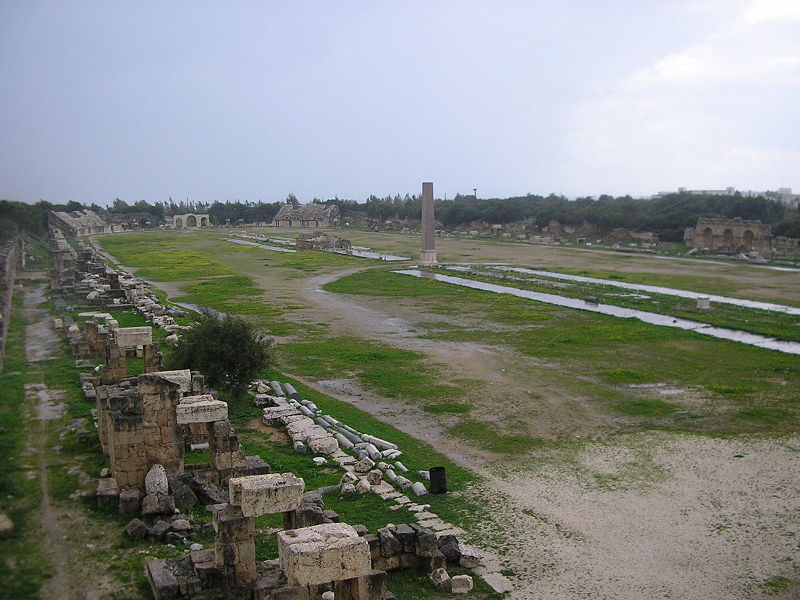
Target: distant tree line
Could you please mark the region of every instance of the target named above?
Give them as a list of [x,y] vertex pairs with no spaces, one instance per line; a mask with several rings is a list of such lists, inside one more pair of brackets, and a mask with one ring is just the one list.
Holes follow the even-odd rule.
[[[477,199],[471,195],[457,195],[452,199],[435,201],[436,218],[444,227],[450,229],[469,225],[473,223],[504,224],[522,221],[533,227],[542,228],[554,220],[565,226],[579,227],[587,223],[601,231],[609,231],[619,227],[656,232],[663,241],[682,241],[684,227],[693,226],[699,217],[736,218],[759,221],[772,225],[774,234],[800,238],[800,217],[797,212],[774,200],[763,197],[748,197],[741,195],[698,195],[675,193],[652,199],[635,199],[629,196],[613,197],[608,195],[572,199],[552,194],[548,196],[529,195],[505,198]],[[171,199],[151,204],[143,200],[130,204],[116,197],[107,209],[94,204],[86,207],[77,202],[56,205],[45,201],[29,204],[0,200],[0,236],[9,236],[21,230],[42,234],[46,229],[48,212],[52,210],[72,211],[89,208],[103,215],[146,214],[155,222],[161,222],[172,214],[207,213],[214,224],[270,222],[284,202],[175,202]],[[337,198],[322,200],[315,197],[311,202],[338,206],[343,222],[365,220],[384,222],[392,219],[413,221],[421,219],[421,197],[416,195],[371,196],[364,202]],[[285,202],[298,203],[296,197],[290,193]]]

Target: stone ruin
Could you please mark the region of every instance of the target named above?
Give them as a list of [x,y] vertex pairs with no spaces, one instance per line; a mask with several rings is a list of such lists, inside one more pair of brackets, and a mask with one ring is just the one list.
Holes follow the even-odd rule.
[[352,242],[348,240],[324,233],[303,233],[296,239],[296,250],[348,250],[352,248]]
[[[101,503],[112,507],[116,502],[121,513],[140,513],[144,516],[171,515],[175,509],[186,510],[198,502],[198,496],[213,502],[220,498],[215,487],[226,483],[232,477],[257,473],[269,473],[269,466],[260,457],[247,457],[241,449],[238,438],[227,417],[227,404],[206,393],[202,376],[188,370],[152,372],[123,380],[114,385],[98,385],[94,387],[97,423],[102,449],[109,457],[111,467],[109,477],[102,478],[98,486],[98,498]],[[189,474],[185,474],[184,457],[188,426],[204,430],[209,450],[210,468]],[[152,475],[150,486],[147,478],[155,467],[165,472],[164,476]],[[162,481],[160,486],[151,481]]]
[[416,525],[387,526],[374,535],[368,533],[365,527],[333,522],[306,525],[277,532],[278,559],[256,562],[254,519],[262,515],[284,513],[284,523],[302,521],[301,509],[304,499],[304,482],[290,473],[232,478],[229,482],[228,502],[213,506],[213,523],[216,536],[213,549],[192,551],[186,556],[164,560],[152,560],[147,563],[146,572],[156,600],[228,599],[233,600],[309,600],[326,591],[335,591],[336,597],[345,600],[385,600],[393,597],[387,590],[388,571],[404,568],[423,569],[431,574],[431,579],[441,587],[446,584],[457,593],[471,590],[471,578],[462,576],[465,585],[452,584],[444,569],[448,562],[457,564],[465,555],[452,535],[439,537],[432,531]]

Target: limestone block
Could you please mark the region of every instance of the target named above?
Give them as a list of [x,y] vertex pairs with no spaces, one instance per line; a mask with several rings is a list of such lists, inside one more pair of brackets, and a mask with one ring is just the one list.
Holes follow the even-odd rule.
[[361,479],[355,486],[355,491],[360,494],[365,494],[371,490],[371,486],[369,482],[365,479]]
[[327,523],[310,527],[279,532],[278,537],[279,557],[280,563],[291,585],[314,585],[354,578],[369,574],[372,570],[369,546],[366,540],[360,537],[352,526],[342,523]]
[[460,545],[460,550],[459,565],[465,568],[472,569],[479,567],[484,559],[484,554],[475,548],[461,544]]
[[447,571],[443,568],[439,568],[429,573],[428,577],[434,587],[438,589],[450,589],[451,585],[451,579]]
[[139,346],[152,343],[152,327],[133,327],[117,328],[115,333],[116,337],[117,346],[127,348]]
[[354,468],[356,472],[361,473],[366,473],[373,469],[375,464],[369,457],[365,457],[356,464]]
[[98,480],[98,483],[96,493],[98,504],[102,506],[115,507],[118,505],[119,497],[119,491],[117,483],[114,478],[103,478]]
[[289,416],[297,415],[298,411],[294,408],[290,406],[277,406],[273,407],[268,407],[263,409],[263,419],[265,424],[272,425],[276,423],[283,423],[282,419]]
[[140,509],[141,497],[142,496],[141,492],[138,488],[132,487],[127,489],[122,490],[119,495],[119,512],[123,514],[138,514]]
[[338,582],[336,586],[336,593],[339,598],[343,600],[384,600],[387,594],[387,588],[388,574],[382,570],[374,570],[371,573],[355,578]]
[[382,477],[382,472],[378,469],[373,469],[367,473],[366,478],[371,485],[375,486],[381,483]]
[[338,448],[337,440],[333,437],[326,434],[326,436],[309,439],[308,445],[312,452],[320,454],[333,454]]
[[204,395],[184,397],[176,407],[176,417],[178,425],[184,425],[192,423],[206,423],[218,421],[224,421],[228,419],[228,406],[226,402],[214,399],[212,395],[206,394]]
[[149,516],[161,514],[174,514],[175,509],[174,498],[171,496],[167,496],[159,494],[147,494],[142,501],[142,516]]
[[429,493],[425,487],[423,483],[419,482],[414,482],[411,486],[411,490],[418,496],[423,496]]
[[154,464],[148,472],[145,478],[145,491],[147,495],[156,494],[167,495],[169,492],[168,480],[165,468],[159,464]]
[[146,538],[148,534],[148,528],[140,519],[132,519],[126,526],[124,530],[127,537],[133,540],[141,540]]
[[242,513],[248,517],[255,517],[263,515],[292,511],[298,509],[301,503],[304,490],[304,481],[290,473],[270,474],[231,478],[229,482],[229,490],[230,504],[241,507]]
[[455,594],[466,594],[472,590],[473,586],[473,581],[471,576],[467,575],[457,575],[451,578],[451,592]]

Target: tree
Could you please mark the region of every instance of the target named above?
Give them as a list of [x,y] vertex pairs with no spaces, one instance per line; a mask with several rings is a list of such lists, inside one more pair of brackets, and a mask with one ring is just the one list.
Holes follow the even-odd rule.
[[240,398],[244,393],[250,381],[254,379],[260,371],[268,367],[271,356],[271,342],[263,337],[252,324],[239,317],[204,310],[193,327],[183,334],[175,348],[169,362],[172,369],[190,369],[200,371],[205,377],[208,385],[230,390],[232,398]]

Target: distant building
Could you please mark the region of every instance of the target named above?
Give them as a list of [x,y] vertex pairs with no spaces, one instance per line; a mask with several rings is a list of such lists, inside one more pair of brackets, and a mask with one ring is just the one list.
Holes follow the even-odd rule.
[[50,226],[59,228],[67,235],[71,237],[80,237],[92,234],[103,233],[110,233],[114,231],[122,231],[122,227],[115,228],[96,213],[87,209],[68,212],[62,211],[54,211],[49,213],[49,222]]
[[187,228],[191,229],[195,228],[208,227],[210,226],[210,219],[208,214],[192,213],[186,213],[188,214],[174,215],[168,218],[167,223],[167,227],[171,229],[182,229]]
[[281,207],[272,222],[274,226],[283,227],[324,227],[338,225],[340,220],[340,212],[338,206],[318,204],[298,205],[290,203]]
[[773,238],[770,226],[756,220],[699,218],[695,227],[686,228],[684,234],[684,243],[688,246],[703,251],[732,254],[747,253],[756,253],[761,256],[770,256],[773,249]]

